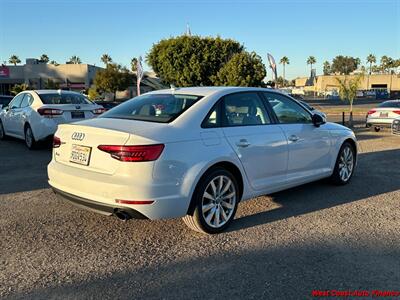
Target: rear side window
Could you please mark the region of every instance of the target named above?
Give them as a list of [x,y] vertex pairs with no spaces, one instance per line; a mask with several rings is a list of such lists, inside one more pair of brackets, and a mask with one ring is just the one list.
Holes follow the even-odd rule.
[[388,108],[393,107],[391,108],[396,108],[400,107],[400,101],[396,102],[398,101],[387,101],[382,103],[377,107],[384,108]]
[[255,93],[251,92],[244,93],[238,93],[225,96],[223,100],[223,122],[224,126],[240,126],[257,125],[270,124],[271,122],[263,103],[259,96]]
[[54,93],[49,94],[39,94],[39,96],[43,104],[92,104],[92,102],[91,102],[82,95],[81,94],[69,93]]
[[28,94],[25,94],[25,96],[22,101],[20,107],[21,105],[21,108],[27,107],[31,105],[33,101],[33,99],[32,95]]
[[162,123],[166,123],[170,122],[176,118],[200,99],[202,98],[201,96],[176,94],[150,94],[136,97],[121,104],[105,113],[100,117],[107,118],[128,119]]

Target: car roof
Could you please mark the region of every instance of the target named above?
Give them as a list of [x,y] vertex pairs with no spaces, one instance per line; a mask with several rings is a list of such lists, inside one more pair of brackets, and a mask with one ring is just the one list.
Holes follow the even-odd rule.
[[216,86],[212,87],[206,86],[208,87],[187,87],[181,88],[175,87],[175,88],[153,91],[146,94],[183,94],[190,95],[207,96],[221,92],[229,92],[252,91],[270,91],[274,92],[283,93],[281,91],[269,88],[244,87],[221,86]]
[[35,92],[40,95],[43,94],[52,94],[56,93],[67,94],[78,94],[82,95],[80,93],[72,91],[64,90],[32,90]]

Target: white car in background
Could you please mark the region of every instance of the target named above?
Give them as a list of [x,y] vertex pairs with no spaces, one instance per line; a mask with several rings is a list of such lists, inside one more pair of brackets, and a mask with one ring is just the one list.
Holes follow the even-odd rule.
[[312,113],[292,98],[270,89],[222,87],[199,87],[154,91],[124,102],[95,119],[59,126],[54,138],[52,159],[48,167],[49,184],[60,197],[78,205],[106,215],[114,215],[121,219],[139,218],[156,219],[181,217],[189,227],[199,232],[216,233],[225,229],[233,219],[239,202],[260,195],[275,192],[327,177],[337,184],[347,184],[350,180],[356,167],[357,143],[354,133],[346,127],[332,123],[326,123],[321,115]]
[[400,116],[400,100],[391,100],[380,103],[377,108],[374,108],[368,111],[366,121],[366,127],[373,127],[376,132],[380,131],[381,127],[391,127],[394,120]]
[[56,90],[33,90],[22,92],[15,96],[11,101],[7,107],[3,108],[0,113],[0,140],[8,136],[24,139],[27,147],[32,150],[40,140],[44,140],[53,135],[57,129],[57,125],[93,118],[104,112],[104,108],[90,101],[82,95],[76,92]]

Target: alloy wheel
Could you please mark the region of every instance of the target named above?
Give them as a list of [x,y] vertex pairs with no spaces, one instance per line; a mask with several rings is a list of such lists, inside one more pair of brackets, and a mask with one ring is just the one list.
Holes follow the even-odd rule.
[[232,181],[229,177],[223,175],[219,175],[211,180],[207,186],[204,192],[202,199],[202,214],[205,221],[209,226],[215,228],[219,228],[225,225],[231,218],[234,212],[237,199],[237,192],[235,186]]
[[31,148],[33,143],[33,136],[32,131],[30,127],[27,127],[26,131],[25,132],[25,139],[26,145],[29,147],[27,148]]
[[350,178],[352,174],[354,167],[354,157],[353,152],[350,146],[346,146],[343,150],[340,156],[339,165],[339,174],[340,178],[343,182],[347,182]]

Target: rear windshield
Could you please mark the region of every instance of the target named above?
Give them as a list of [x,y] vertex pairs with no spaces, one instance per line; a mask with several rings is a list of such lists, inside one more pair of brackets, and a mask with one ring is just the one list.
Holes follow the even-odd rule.
[[400,107],[400,101],[387,101],[382,103],[378,106],[380,107],[385,108],[393,107],[394,108]]
[[53,94],[39,94],[39,96],[43,104],[92,104],[92,102],[91,102],[82,95],[81,94],[69,93],[64,93],[58,94],[60,93],[55,93]]
[[150,94],[133,98],[121,104],[102,115],[101,117],[108,118],[128,119],[145,121],[162,123],[166,123],[170,122],[176,118],[201,98],[201,96],[191,95],[154,94]]

